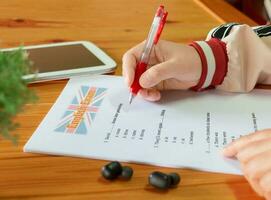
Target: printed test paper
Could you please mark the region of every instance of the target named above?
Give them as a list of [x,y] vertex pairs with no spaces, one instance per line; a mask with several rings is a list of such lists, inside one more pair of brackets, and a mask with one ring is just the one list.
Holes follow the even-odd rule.
[[149,102],[137,96],[130,106],[128,101],[129,95],[129,89],[125,86],[123,77],[99,75],[97,76],[89,76],[75,77],[70,80],[55,103],[32,136],[23,148],[25,152],[82,157],[94,159],[115,160],[126,162],[140,163],[177,168],[189,168],[214,172],[237,174],[241,174],[239,163],[234,159],[224,158],[221,153],[224,146],[244,135],[263,129],[271,127],[271,109],[270,105],[271,97],[268,90],[256,90],[248,94],[240,94],[228,93],[212,90],[198,93],[190,91],[170,91],[162,93],[162,99],[158,102]]

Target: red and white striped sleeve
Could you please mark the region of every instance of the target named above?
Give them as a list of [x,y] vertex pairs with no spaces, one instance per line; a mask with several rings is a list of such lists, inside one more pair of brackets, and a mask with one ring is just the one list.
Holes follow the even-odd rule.
[[211,88],[215,88],[226,91],[235,92],[247,92],[252,90],[257,83],[267,84],[271,84],[271,26],[250,27],[246,25],[241,25],[234,23],[230,23],[214,29],[208,34],[206,41],[196,41],[189,44],[194,47],[200,56],[202,64],[202,70],[201,77],[197,85],[192,88],[194,90],[199,91]]
[[212,88],[216,86],[221,84],[227,72],[227,66],[228,58],[226,52],[226,44],[218,39],[217,38],[213,38],[208,41],[196,41],[191,43],[190,45],[194,47],[197,51],[200,56],[202,64],[202,71],[200,79],[197,85],[192,88],[194,90],[198,91],[203,90],[208,88]]

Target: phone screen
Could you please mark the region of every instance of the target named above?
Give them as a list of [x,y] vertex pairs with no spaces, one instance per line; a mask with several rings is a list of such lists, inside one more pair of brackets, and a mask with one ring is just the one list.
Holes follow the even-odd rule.
[[33,62],[33,67],[40,73],[55,71],[66,70],[78,68],[83,68],[88,67],[106,65],[87,49],[84,45],[80,44],[74,44],[70,45],[57,46],[38,48],[30,49],[26,49],[29,55],[29,59]]

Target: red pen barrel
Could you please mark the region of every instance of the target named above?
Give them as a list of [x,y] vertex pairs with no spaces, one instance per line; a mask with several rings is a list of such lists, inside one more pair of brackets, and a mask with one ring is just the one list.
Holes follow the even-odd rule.
[[131,86],[130,87],[130,91],[131,93],[129,99],[129,101],[130,105],[132,101],[134,96],[136,96],[139,90],[142,89],[141,84],[140,86],[139,80],[141,76],[146,70],[148,65],[149,57],[151,53],[151,51],[154,45],[156,45],[158,41],[166,21],[167,15],[168,13],[164,10],[164,6],[161,5],[158,9],[157,11],[150,30],[148,36],[144,49],[142,53],[140,61],[137,65],[135,69],[135,73],[134,80]]
[[147,67],[147,63],[139,62],[136,67],[135,76],[134,75],[134,80],[130,88],[130,90],[133,95],[137,95],[138,91],[143,88],[141,86],[141,84],[140,86],[139,80],[142,74],[146,71]]

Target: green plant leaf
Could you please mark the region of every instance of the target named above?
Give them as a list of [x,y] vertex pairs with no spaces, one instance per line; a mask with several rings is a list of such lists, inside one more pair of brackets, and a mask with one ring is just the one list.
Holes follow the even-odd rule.
[[22,78],[23,75],[28,75],[31,71],[31,65],[29,60],[25,51],[19,48],[18,50],[6,52],[0,52],[0,134],[3,138],[11,140],[16,143],[18,136],[10,133],[19,125],[13,122],[13,118],[18,112],[22,111],[23,105],[29,102],[33,102],[37,99],[35,94],[27,88],[27,81]]

